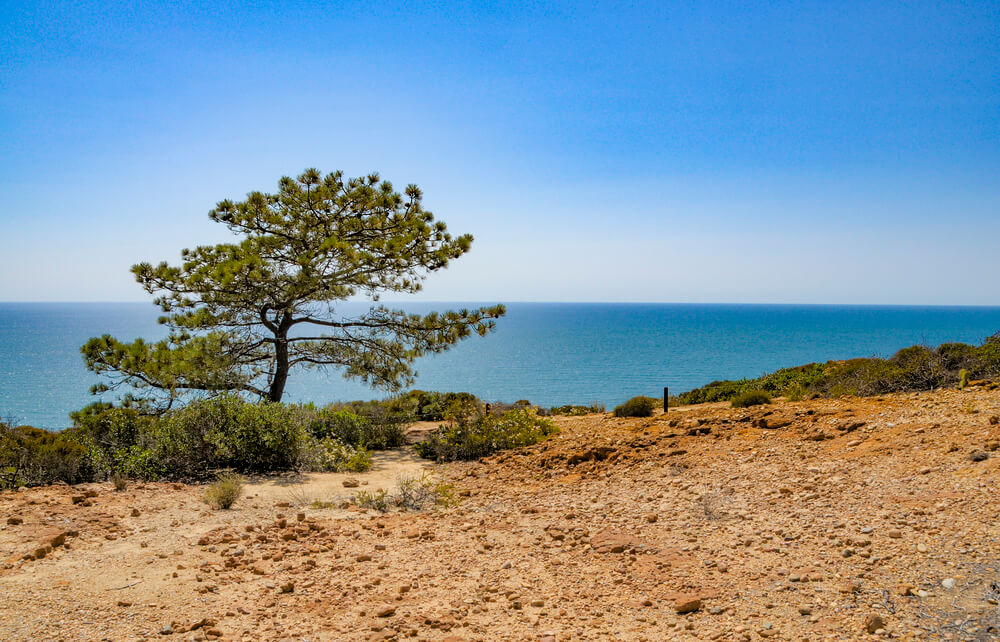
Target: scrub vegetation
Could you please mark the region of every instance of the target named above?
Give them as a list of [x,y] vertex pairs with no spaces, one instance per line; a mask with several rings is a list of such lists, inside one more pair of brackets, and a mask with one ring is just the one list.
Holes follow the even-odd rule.
[[672,398],[671,404],[693,404],[736,400],[740,396],[753,391],[759,391],[771,396],[783,396],[791,400],[849,395],[872,396],[896,392],[927,391],[939,388],[963,388],[972,381],[1000,379],[1000,332],[975,345],[960,343],[946,343],[935,348],[919,345],[902,349],[888,359],[872,357],[810,364],[782,369],[754,379],[716,381]]

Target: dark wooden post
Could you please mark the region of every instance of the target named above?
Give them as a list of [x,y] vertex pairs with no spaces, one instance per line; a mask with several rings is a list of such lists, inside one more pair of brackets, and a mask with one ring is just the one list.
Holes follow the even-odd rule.
[[663,409],[665,413],[668,412],[669,396],[669,388],[664,386],[663,393]]

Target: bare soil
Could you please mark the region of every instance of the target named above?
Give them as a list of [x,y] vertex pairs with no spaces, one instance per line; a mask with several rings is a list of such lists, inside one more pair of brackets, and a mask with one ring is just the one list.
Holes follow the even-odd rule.
[[[711,640],[1000,639],[1000,531],[997,486],[1000,461],[1000,392],[983,388],[858,399],[783,402],[741,410],[718,404],[682,408],[644,419],[616,419],[607,414],[558,419],[562,434],[534,447],[499,454],[480,462],[428,465],[406,449],[377,455],[375,468],[366,474],[286,476],[255,481],[231,511],[210,510],[202,501],[203,487],[164,483],[134,483],[120,493],[107,484],[34,488],[0,494],[0,640],[375,640]],[[422,470],[455,484],[459,506],[420,512],[370,513],[345,504],[358,490],[391,489],[399,476],[419,476]],[[357,477],[358,488],[345,488],[346,477]]]

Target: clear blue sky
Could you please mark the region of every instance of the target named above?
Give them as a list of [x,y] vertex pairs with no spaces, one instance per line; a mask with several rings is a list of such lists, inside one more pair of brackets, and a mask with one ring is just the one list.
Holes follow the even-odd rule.
[[131,4],[82,1],[3,3],[0,45],[0,300],[145,300],[127,270],[137,260],[176,260],[181,248],[227,238],[205,215],[216,201],[274,187],[278,178],[310,166],[357,175],[375,170],[401,187],[413,181],[425,190],[425,204],[454,230],[477,236],[471,253],[427,281],[423,298],[433,300],[518,300],[1000,304],[1000,4],[947,2],[573,3],[252,3],[256,8],[182,2]]

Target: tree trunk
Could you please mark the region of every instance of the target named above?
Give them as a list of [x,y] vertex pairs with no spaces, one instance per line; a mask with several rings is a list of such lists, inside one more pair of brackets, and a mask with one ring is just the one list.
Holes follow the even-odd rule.
[[289,353],[287,337],[289,317],[285,316],[276,334],[275,355],[275,370],[268,396],[268,401],[277,403],[281,401],[288,376],[289,366]]

